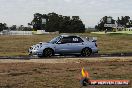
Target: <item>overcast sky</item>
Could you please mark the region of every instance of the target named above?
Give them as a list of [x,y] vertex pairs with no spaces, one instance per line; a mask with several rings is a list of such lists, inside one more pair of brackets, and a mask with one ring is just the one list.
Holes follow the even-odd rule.
[[131,17],[132,19],[132,0],[0,0],[0,22],[4,23],[4,22],[8,24],[8,26],[16,24],[16,25],[20,25],[22,24],[26,26],[33,18],[33,14],[36,13],[46,14],[52,12],[59,13],[57,14],[68,16],[79,16],[86,25],[86,27],[94,27],[99,21],[103,16],[112,16],[117,19],[118,16],[123,16],[127,15]]

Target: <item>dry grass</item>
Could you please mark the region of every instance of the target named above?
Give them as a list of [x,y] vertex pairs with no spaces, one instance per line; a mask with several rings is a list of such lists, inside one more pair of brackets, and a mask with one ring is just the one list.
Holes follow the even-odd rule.
[[56,36],[54,35],[34,35],[32,36],[0,36],[0,56],[6,56],[21,55],[28,55],[28,49],[30,46],[39,42],[46,41],[44,42],[48,41],[54,37]]
[[[0,36],[0,56],[9,56],[24,55],[28,55],[28,52],[27,51],[30,46],[39,42],[45,41],[45,42],[50,40],[54,37],[58,35],[34,35],[32,36]],[[77,35],[86,36],[94,36],[98,37],[98,42],[97,40],[98,46],[98,47],[100,50],[99,54],[100,53],[111,53],[132,52],[132,35],[118,34],[114,34],[102,35],[94,34],[90,34],[84,33],[86,34],[79,34]]]
[[[122,34],[108,34],[104,35],[96,34],[89,34],[90,37],[91,36],[96,36],[98,39],[97,44],[98,42],[98,47],[100,50],[99,54],[100,53],[117,53],[128,52],[132,52],[132,35]],[[88,34],[84,34],[81,36],[87,36]]]
[[[81,85],[80,84],[79,78],[81,77],[81,72],[80,72],[82,67],[86,67],[84,68],[89,71],[90,75],[90,79],[128,79],[128,80],[132,79],[132,60],[128,60],[124,61],[120,60],[111,60],[107,61],[105,60],[95,61],[79,60],[78,63],[56,63],[58,64],[50,63],[26,63],[22,62],[20,63],[1,63],[0,66],[0,87],[3,88],[80,88]],[[131,88],[132,84],[125,86],[97,86],[94,88]]]

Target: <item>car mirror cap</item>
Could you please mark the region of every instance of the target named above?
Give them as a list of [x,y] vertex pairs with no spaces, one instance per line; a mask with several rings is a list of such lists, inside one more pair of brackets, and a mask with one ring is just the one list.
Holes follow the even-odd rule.
[[61,42],[57,42],[57,44],[61,44]]

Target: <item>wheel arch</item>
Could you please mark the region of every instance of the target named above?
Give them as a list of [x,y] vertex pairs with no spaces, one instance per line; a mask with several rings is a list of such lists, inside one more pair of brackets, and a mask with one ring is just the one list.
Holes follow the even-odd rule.
[[84,49],[88,48],[88,50],[89,48],[92,54],[92,49],[89,47],[84,47],[81,51]]
[[51,47],[47,47],[43,49],[43,51],[44,53],[44,50],[49,49],[51,49],[53,51],[53,55],[55,53],[54,49],[51,48]]
[[86,48],[83,48],[81,52],[81,56],[90,56],[92,53],[92,49],[88,47],[84,47]]

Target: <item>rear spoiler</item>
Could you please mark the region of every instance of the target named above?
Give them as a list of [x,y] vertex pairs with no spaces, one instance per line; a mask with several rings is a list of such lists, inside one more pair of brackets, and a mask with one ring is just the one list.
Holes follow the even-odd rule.
[[89,41],[96,42],[97,41],[97,37],[87,37],[85,38]]

